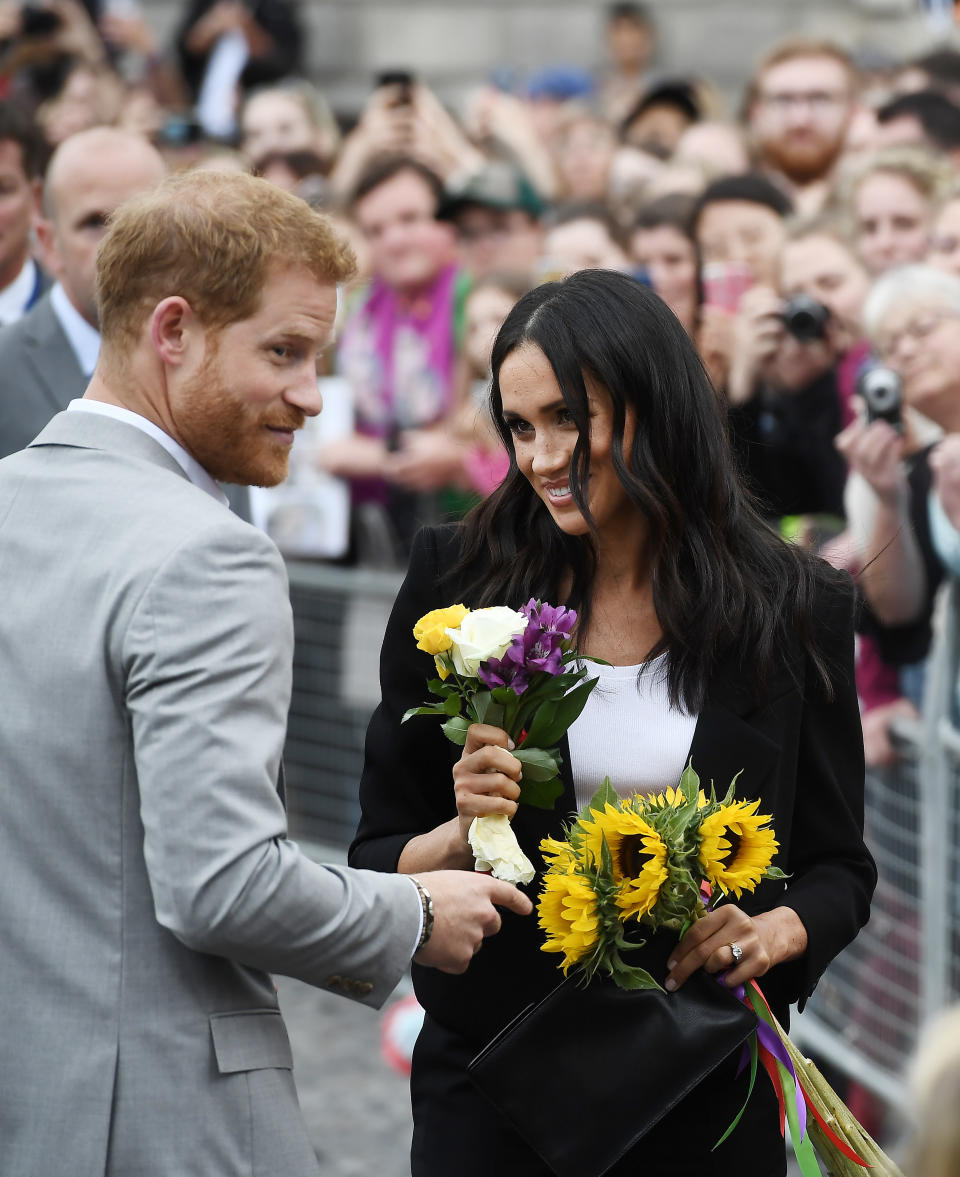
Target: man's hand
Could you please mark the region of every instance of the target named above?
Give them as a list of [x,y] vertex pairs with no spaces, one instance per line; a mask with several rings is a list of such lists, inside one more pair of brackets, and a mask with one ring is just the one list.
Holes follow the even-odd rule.
[[835,438],[835,445],[850,467],[864,478],[881,502],[896,507],[907,493],[906,473],[903,466],[904,440],[885,420],[868,422],[858,417]]
[[455,974],[464,973],[481,946],[484,938],[498,932],[502,922],[497,907],[505,907],[520,915],[529,915],[533,909],[530,899],[515,887],[485,874],[463,871],[438,871],[420,874],[416,876],[430,893],[434,907],[434,926],[430,938],[414,958],[417,963]]

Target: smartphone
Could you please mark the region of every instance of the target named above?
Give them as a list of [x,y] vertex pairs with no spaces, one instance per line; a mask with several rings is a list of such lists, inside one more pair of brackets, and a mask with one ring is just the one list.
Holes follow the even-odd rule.
[[389,87],[395,90],[396,96],[392,102],[393,106],[411,106],[413,88],[415,80],[414,76],[410,71],[402,70],[381,71],[376,77],[375,84],[377,89]]
[[732,314],[738,311],[744,294],[753,284],[754,279],[751,271],[745,264],[737,262],[710,262],[702,267],[701,280],[703,292],[703,302],[705,306],[717,307]]

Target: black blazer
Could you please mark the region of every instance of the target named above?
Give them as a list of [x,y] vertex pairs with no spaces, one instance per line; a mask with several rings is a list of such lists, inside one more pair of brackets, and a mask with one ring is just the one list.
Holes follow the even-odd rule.
[[[835,654],[835,700],[827,702],[798,640],[790,645],[761,698],[749,683],[749,650],[717,667],[697,723],[690,752],[695,770],[723,791],[739,770],[737,796],[762,799],[762,812],[772,813],[780,849],[775,863],[792,876],[787,883],[768,881],[741,901],[751,914],[783,904],[795,909],[807,929],[809,943],[804,958],[773,968],[760,983],[781,1020],[792,1002],[804,1003],[827,965],[866,922],[877,871],[862,838],[864,769],[860,720],[853,676],[853,592],[849,579],[827,570],[815,613],[828,650]],[[420,615],[460,600],[457,581],[446,574],[457,563],[457,529],[443,528],[423,530],[414,543],[409,570],[388,623],[381,655],[382,700],[368,727],[365,765],[360,785],[362,818],[348,858],[352,866],[393,872],[406,841],[456,816],[451,768],[461,751],[446,740],[435,717],[417,717],[400,726],[403,711],[426,700],[426,681],[432,674],[432,658],[417,649],[411,632]],[[456,977],[414,965],[414,984],[422,1006],[438,1022],[479,1045],[561,979],[557,956],[538,951],[543,938],[535,917],[519,917],[506,912],[500,934],[488,940],[465,974]],[[520,844],[539,870],[544,866],[538,848],[542,837],[559,834],[576,806],[564,739],[564,792],[552,812],[521,806],[513,822]],[[534,900],[539,892],[539,878],[527,888]]]

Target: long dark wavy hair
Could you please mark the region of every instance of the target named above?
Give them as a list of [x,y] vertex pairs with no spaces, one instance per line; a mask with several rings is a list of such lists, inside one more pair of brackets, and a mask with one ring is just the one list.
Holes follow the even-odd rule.
[[[721,656],[736,650],[761,690],[785,638],[800,636],[830,693],[827,652],[815,647],[809,619],[817,581],[834,574],[822,562],[782,540],[761,517],[739,477],[729,445],[725,411],[685,330],[653,292],[629,277],[610,271],[586,270],[536,288],[519,300],[499,330],[492,352],[491,415],[511,458],[504,483],[469,515],[464,526],[460,570],[470,580],[470,599],[476,606],[523,603],[531,597],[555,601],[560,581],[573,576],[567,603],[581,613],[580,633],[588,631],[596,558],[592,533],[577,537],[563,533],[517,465],[512,436],[504,421],[499,376],[504,359],[524,344],[536,345],[549,360],[579,435],[571,460],[570,483],[573,498],[593,529],[587,501],[590,432],[586,375],[608,391],[613,413],[611,460],[618,479],[646,521],[654,606],[664,636],[648,657],[669,649],[669,693],[672,704],[691,711],[701,706],[712,669]],[[627,414],[635,422],[629,452],[623,450]]]

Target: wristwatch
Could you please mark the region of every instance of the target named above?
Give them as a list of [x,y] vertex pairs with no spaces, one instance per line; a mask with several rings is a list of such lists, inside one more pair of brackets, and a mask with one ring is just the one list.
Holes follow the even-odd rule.
[[432,933],[434,924],[434,909],[432,897],[426,887],[414,876],[409,876],[419,894],[422,907],[422,927],[421,934],[415,949],[414,955],[422,949],[428,941]]

